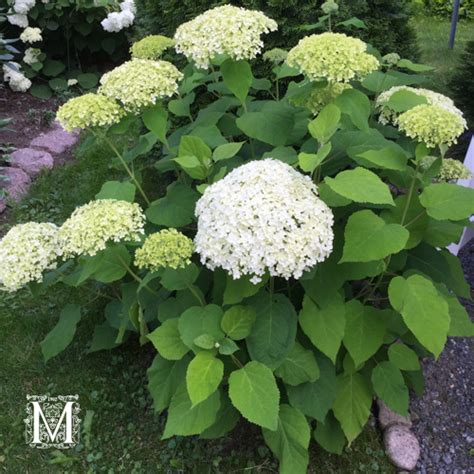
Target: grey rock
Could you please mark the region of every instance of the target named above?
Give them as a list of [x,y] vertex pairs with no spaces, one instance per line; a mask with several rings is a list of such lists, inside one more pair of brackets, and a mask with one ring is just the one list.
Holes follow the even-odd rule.
[[20,201],[22,197],[26,194],[31,183],[31,180],[27,173],[25,173],[22,169],[13,167],[0,167],[0,176],[6,177],[6,181],[2,181],[2,185],[6,191],[9,198],[15,201]]
[[398,425],[405,426],[411,429],[412,423],[409,417],[405,417],[395,412],[389,408],[387,406],[382,400],[378,399],[377,403],[379,411],[378,416],[380,427],[384,430],[391,426]]
[[14,151],[10,156],[10,162],[12,166],[20,168],[30,176],[34,176],[40,173],[44,169],[52,169],[54,162],[52,155],[46,151],[29,148],[24,148]]
[[31,147],[42,148],[53,154],[59,154],[63,153],[77,143],[79,136],[76,132],[71,133],[66,131],[59,126],[55,126],[52,130],[35,138],[30,144]]
[[385,450],[392,463],[398,468],[403,470],[412,471],[415,467],[420,456],[420,447],[417,439],[407,426],[390,426],[385,432],[384,436]]

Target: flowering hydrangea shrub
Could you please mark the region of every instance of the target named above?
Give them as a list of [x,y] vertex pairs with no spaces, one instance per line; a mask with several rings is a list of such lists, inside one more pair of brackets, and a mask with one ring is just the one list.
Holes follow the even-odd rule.
[[173,39],[160,35],[150,35],[136,42],[131,46],[130,51],[132,58],[153,60],[157,60],[163,55],[164,51],[174,46],[175,43]]
[[318,198],[316,186],[309,177],[299,173],[286,164],[272,159],[266,159],[261,161],[253,161],[234,170],[224,178],[207,188],[196,206],[197,223],[196,250],[201,256],[201,262],[213,270],[218,267],[223,268],[236,280],[247,274],[255,284],[260,282],[266,271],[272,276],[299,279],[303,273],[328,257],[332,250],[333,233],[332,229],[333,215],[325,203]]
[[[199,435],[204,438],[226,436],[242,418],[259,427],[283,474],[306,474],[309,461],[308,449],[311,439],[329,452],[339,453],[359,435],[369,419],[374,398],[380,398],[390,409],[407,416],[410,388],[419,391],[423,377],[419,358],[440,355],[448,337],[473,336],[473,325],[458,299],[471,297],[459,261],[445,248],[458,241],[474,210],[474,190],[451,182],[464,172],[447,158],[448,148],[464,130],[463,115],[430,90],[392,88],[420,82],[415,73],[425,68],[400,58],[378,61],[360,40],[335,33],[309,36],[290,52],[267,55],[273,66],[269,77],[255,77],[249,61],[263,49],[261,35],[276,26],[262,13],[221,6],[182,26],[175,39],[190,61],[181,71],[167,62],[136,58],[105,75],[98,95],[72,99],[57,114],[67,126],[87,127],[111,150],[103,158],[121,162],[127,174],[104,184],[94,201],[77,209],[57,231],[59,241],[54,246],[57,263],[29,263],[12,239],[0,243],[1,258],[11,259],[27,276],[11,282],[0,272],[0,279],[12,289],[41,280],[40,268],[48,272],[41,290],[55,284],[96,287],[108,299],[105,314],[92,335],[92,348],[114,348],[132,335],[157,351],[147,377],[155,411],[167,417],[162,438]],[[46,338],[43,343],[54,356],[65,347],[54,346],[55,338]],[[168,184],[166,191],[155,184],[151,168]],[[137,139],[128,129],[146,128]],[[67,330],[75,332],[77,316]],[[388,109],[387,122],[378,120]],[[328,11],[334,8],[333,2],[324,3]]]

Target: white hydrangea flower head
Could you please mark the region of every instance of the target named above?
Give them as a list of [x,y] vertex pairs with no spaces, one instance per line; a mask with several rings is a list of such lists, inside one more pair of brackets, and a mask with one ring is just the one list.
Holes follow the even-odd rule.
[[98,92],[120,102],[127,112],[138,113],[145,107],[154,105],[158,99],[172,96],[178,92],[178,82],[182,79],[183,75],[174,65],[166,61],[157,61],[141,59],[132,59],[102,76],[100,81],[101,85]]
[[118,32],[133,25],[135,19],[136,9],[134,0],[125,0],[119,4],[120,10],[119,12],[112,12],[108,14],[106,18],[102,20],[101,24],[104,30],[110,32]]
[[258,283],[266,272],[273,276],[300,278],[304,271],[325,260],[332,253],[334,217],[331,210],[318,196],[317,188],[310,178],[296,171],[285,163],[270,158],[250,162],[235,169],[224,178],[208,187],[196,205],[196,215],[198,219],[198,229],[195,239],[196,252],[200,254],[201,262],[212,270],[219,267],[231,274],[234,280],[249,274],[253,283]]
[[76,209],[61,227],[59,233],[63,243],[63,249],[65,257],[71,257],[77,255],[94,255],[98,252],[105,249],[108,242],[139,241],[144,232],[145,217],[138,204],[119,200],[106,199],[93,201]]
[[39,59],[38,59],[41,54],[41,50],[38,48],[31,48],[31,47],[26,49],[24,55],[23,60],[25,64],[31,65],[37,63]]
[[8,63],[3,65],[3,73],[4,81],[9,83],[10,88],[16,92],[26,92],[30,88],[32,84],[30,80],[24,76],[24,75],[20,70],[20,66],[16,63]]
[[326,33],[310,35],[302,39],[289,53],[286,61],[288,65],[297,69],[303,74],[313,81],[324,79],[335,82],[348,82],[353,79],[360,79],[379,68],[379,62],[376,57],[366,52],[368,46],[362,40],[342,34],[326,32]]
[[428,89],[420,88],[416,88],[408,86],[395,86],[383,92],[377,97],[376,104],[376,108],[379,113],[379,122],[385,125],[391,123],[396,125],[397,123],[398,114],[387,106],[386,104],[395,93],[401,91],[411,92],[426,99],[429,105],[436,105],[458,115],[463,121],[464,119],[462,111],[457,108],[454,103],[453,100],[446,96]]
[[28,27],[21,33],[20,38],[20,40],[24,43],[31,43],[38,42],[42,41],[41,28]]
[[278,26],[276,22],[259,11],[255,11],[229,5],[225,5],[208,10],[194,19],[178,27],[174,37],[176,44],[175,48],[178,53],[183,53],[190,60],[194,61],[199,68],[208,69],[212,60],[216,55],[224,54],[235,60],[248,59],[254,59],[261,51],[264,45],[260,35],[277,30]]
[[7,17],[8,22],[13,25],[22,28],[27,28],[29,25],[28,16],[24,14],[21,14],[15,13],[13,14],[8,14]]
[[39,223],[31,222],[14,226],[0,241],[0,286],[7,291],[13,292],[31,282],[42,282],[43,271],[56,269],[58,259],[62,254],[62,247],[57,227],[50,223]]
[[16,13],[20,14],[25,15],[35,6],[36,0],[15,0],[12,6],[12,10]]

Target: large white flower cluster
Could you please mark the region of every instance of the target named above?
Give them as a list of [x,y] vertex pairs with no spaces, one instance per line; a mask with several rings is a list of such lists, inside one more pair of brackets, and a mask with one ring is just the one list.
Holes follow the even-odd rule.
[[397,125],[398,114],[387,106],[387,103],[396,92],[405,91],[413,93],[419,96],[424,97],[429,105],[436,105],[458,116],[465,122],[462,111],[457,108],[454,103],[453,100],[446,96],[428,89],[405,86],[395,86],[381,93],[377,98],[376,103],[376,107],[380,114],[379,117],[379,122],[385,125],[391,123]]
[[118,32],[133,25],[135,19],[136,9],[134,0],[125,0],[119,4],[120,10],[119,12],[112,12],[108,14],[106,18],[102,20],[101,24],[104,30],[110,32]]
[[26,92],[30,88],[32,84],[30,80],[24,76],[20,69],[20,65],[16,63],[8,63],[3,65],[3,77],[5,82],[8,82],[11,89],[16,92]]
[[250,162],[235,169],[224,178],[208,187],[196,206],[196,215],[198,219],[198,229],[195,239],[195,246],[203,264],[213,270],[220,266],[238,280],[243,274],[252,276],[251,282],[258,283],[266,271],[272,276],[300,278],[304,271],[325,260],[331,254],[333,241],[333,214],[326,204],[319,199],[316,186],[309,177],[301,174],[285,163],[271,159]]
[[40,28],[28,27],[23,30],[20,36],[20,40],[24,43],[32,43],[42,41],[42,33]]
[[278,26],[276,22],[259,11],[254,11],[228,5],[224,5],[207,11],[190,21],[179,26],[174,36],[177,52],[182,53],[190,60],[194,61],[198,67],[205,69],[209,67],[211,60],[217,55],[224,54],[236,60],[255,58],[263,48],[262,34],[277,30]]
[[21,224],[13,227],[0,242],[0,286],[7,291],[16,291],[28,283],[35,281],[41,282],[44,271],[56,268],[57,259],[63,254],[57,227],[53,224],[31,222],[26,224]]
[[145,217],[138,204],[119,200],[106,199],[93,201],[76,209],[68,220],[61,226],[59,233],[63,242],[63,250],[66,257],[78,255],[94,255],[98,252],[105,249],[108,242],[133,241],[138,241],[144,232]]
[[14,0],[12,5],[7,14],[7,18],[10,24],[24,28],[28,27],[29,24],[28,19],[28,12],[35,6],[36,0]]
[[38,48],[27,48],[25,51],[23,59],[24,63],[28,65],[32,65],[38,62],[39,61],[39,57],[42,53],[40,49]]

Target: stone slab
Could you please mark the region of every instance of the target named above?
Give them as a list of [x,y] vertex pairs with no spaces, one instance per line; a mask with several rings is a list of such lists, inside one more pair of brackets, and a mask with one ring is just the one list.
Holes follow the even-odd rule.
[[19,168],[11,167],[0,167],[0,176],[7,178],[7,181],[2,181],[2,186],[7,192],[9,198],[13,200],[18,202],[27,192],[31,183],[31,179],[26,172]]
[[32,177],[38,174],[44,169],[51,169],[54,164],[54,160],[52,156],[49,152],[42,150],[37,150],[30,148],[25,148],[14,151],[10,156],[10,162],[12,166],[20,168]]
[[40,148],[46,150],[53,155],[57,155],[63,153],[77,143],[79,137],[77,133],[70,133],[59,127],[55,127],[49,132],[42,134],[37,137],[30,143],[30,147]]
[[394,465],[401,470],[410,471],[414,470],[420,456],[420,446],[418,441],[414,434],[410,431],[408,427],[402,426],[391,426],[384,432],[384,441],[386,454]]

